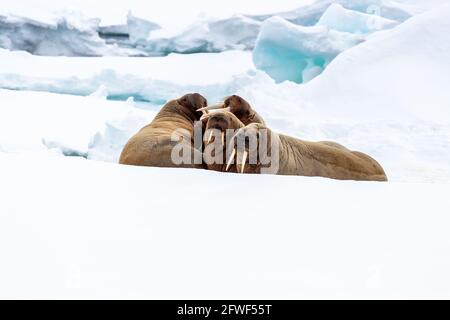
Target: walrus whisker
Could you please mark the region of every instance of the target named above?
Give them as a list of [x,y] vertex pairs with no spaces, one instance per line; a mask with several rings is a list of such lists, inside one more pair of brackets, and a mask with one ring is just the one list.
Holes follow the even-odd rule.
[[227,162],[227,165],[225,170],[228,171],[232,161],[233,160],[236,153],[236,149],[234,147],[233,150]]
[[243,152],[242,161],[241,173],[244,173],[245,166],[246,162],[246,160],[248,153],[245,149]]

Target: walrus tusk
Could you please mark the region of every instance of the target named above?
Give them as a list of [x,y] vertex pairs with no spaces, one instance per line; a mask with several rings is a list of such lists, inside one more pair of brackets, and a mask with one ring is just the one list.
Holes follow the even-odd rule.
[[228,171],[232,161],[236,152],[236,150],[234,147],[232,153],[230,156],[228,160],[227,165],[225,171]]
[[213,130],[211,130],[211,131],[208,138],[207,143],[208,144],[209,144],[212,138],[213,132]]
[[223,103],[220,103],[212,105],[197,109],[197,111],[213,110],[218,109],[222,109],[224,108],[224,104]]
[[242,160],[242,164],[241,173],[244,173],[245,166],[246,160],[248,153],[246,150],[243,153]]
[[221,139],[222,145],[225,145],[225,132],[222,132],[221,135]]

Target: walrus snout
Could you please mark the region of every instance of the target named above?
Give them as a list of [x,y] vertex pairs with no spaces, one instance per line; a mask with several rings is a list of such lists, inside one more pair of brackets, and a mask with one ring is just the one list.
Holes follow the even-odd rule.
[[[227,164],[231,163],[231,158],[236,157],[236,171],[242,173],[259,173],[261,166],[260,157],[263,156],[265,161],[266,156],[261,153],[261,147],[264,153],[271,150],[270,141],[270,137],[267,137],[267,133],[271,132],[261,124],[253,123],[253,124],[240,128],[232,138],[228,147],[233,150],[230,157],[227,160]],[[227,165],[226,171],[228,171],[229,165]]]
[[214,131],[218,131],[220,133],[222,145],[225,146],[225,138],[226,130],[230,128],[232,126],[231,125],[230,121],[226,115],[227,114],[220,113],[216,113],[218,114],[213,114],[208,116],[206,125],[205,130],[205,134],[204,139],[206,144],[210,143],[213,137],[214,133]]

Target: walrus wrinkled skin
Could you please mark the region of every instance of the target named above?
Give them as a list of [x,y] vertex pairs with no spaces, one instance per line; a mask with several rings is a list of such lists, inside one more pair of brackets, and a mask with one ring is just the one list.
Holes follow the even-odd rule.
[[[278,165],[272,174],[285,175],[316,176],[342,180],[386,181],[387,177],[381,165],[375,160],[366,154],[356,151],[352,151],[334,142],[311,142],[298,139],[285,135],[273,132],[264,125],[256,123],[253,123],[238,130],[233,139],[243,139],[247,136],[252,135],[258,137],[258,133],[267,130],[267,137],[264,148],[268,151],[269,158],[273,157],[272,145],[278,146]],[[261,163],[264,159],[260,159],[254,164],[250,164],[247,158],[244,166],[238,161],[236,165],[237,172],[248,173],[261,173],[262,169],[270,166]],[[261,148],[261,139],[258,138],[257,144],[257,148]],[[250,150],[246,147],[248,153],[255,152],[255,150]],[[272,144],[272,140],[276,138],[276,143]]]
[[[193,154],[200,153],[201,160],[201,150],[194,148],[194,123],[200,119],[202,112],[197,110],[207,106],[207,100],[201,95],[197,93],[192,93],[175,100],[172,100],[163,106],[152,122],[144,127],[129,140],[122,151],[119,162],[121,164],[143,166],[166,167],[205,168],[204,163],[198,164],[194,163]],[[173,147],[179,143],[178,141],[172,141],[172,134],[179,131],[181,129],[185,132],[179,135],[183,143],[186,143],[188,148],[191,148],[192,156],[190,163],[182,164],[175,164],[171,157]]]

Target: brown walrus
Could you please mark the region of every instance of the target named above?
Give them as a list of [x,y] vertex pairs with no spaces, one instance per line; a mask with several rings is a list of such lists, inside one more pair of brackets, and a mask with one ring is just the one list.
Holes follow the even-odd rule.
[[[227,158],[226,149],[226,142],[232,138],[234,131],[231,131],[227,136],[227,130],[231,129],[236,130],[244,127],[244,124],[231,112],[222,109],[203,116],[202,119],[205,123],[204,143],[205,147],[204,146],[203,157],[208,170],[212,170],[226,172],[225,162]],[[236,170],[233,164],[232,171]]]
[[[232,140],[233,145],[241,134],[247,149],[236,152],[236,148],[226,148],[227,159],[220,164],[208,164],[208,169],[223,171],[235,171],[245,173],[260,173],[264,172],[285,175],[319,176],[344,180],[355,180],[388,181],[385,172],[378,162],[366,154],[356,151],[352,151],[337,143],[329,141],[315,142],[305,141],[273,132],[266,127],[264,121],[245,99],[235,95],[226,98],[223,103],[203,108],[205,110],[222,109],[206,116],[210,119],[206,122],[205,137],[209,128],[215,128],[223,132],[227,130],[241,128]],[[263,155],[258,154],[260,150],[249,150],[249,135],[245,132],[253,132],[254,139],[259,143],[258,133],[264,129],[267,130],[267,139],[263,141]],[[272,144],[271,137],[275,139],[275,145],[279,148],[277,166],[272,166],[271,159],[271,148]],[[234,121],[222,121],[218,127],[215,123],[223,116]],[[234,119],[225,113],[228,110],[238,119]],[[215,148],[224,155],[226,149],[224,145],[223,150]],[[237,164],[234,163],[234,156],[237,156]],[[263,157],[265,153],[265,159],[258,159],[259,155]],[[238,125],[237,121],[241,122],[246,126]],[[223,125],[228,122],[228,126]]]
[[[352,151],[337,143],[328,141],[322,142],[314,142],[306,141],[273,132],[264,125],[255,122],[238,130],[229,145],[234,149],[227,161],[229,163],[236,154],[236,150],[234,146],[235,140],[244,141],[245,149],[237,153],[237,161],[236,168],[239,173],[269,173],[282,175],[318,176],[336,179],[347,180],[387,181],[387,176],[379,163],[368,155],[357,151]],[[249,137],[255,137],[256,144],[249,146]],[[267,151],[259,154],[261,148]],[[250,161],[253,154],[254,161]],[[278,150],[273,150],[274,146]],[[266,134],[266,138],[262,138]]]
[[[225,136],[228,129],[235,130],[251,123],[255,123],[266,124],[262,118],[250,105],[246,100],[239,96],[234,95],[225,98],[223,102],[215,105],[205,107],[199,110],[207,112],[214,111],[203,115],[201,119],[205,122],[205,130],[204,139],[205,147],[203,152],[206,165],[208,170],[222,171],[226,171],[225,161],[228,155],[226,154],[225,141],[230,139],[230,136]],[[235,170],[235,166],[233,163],[231,170]]]
[[[202,159],[201,146],[194,146],[194,123],[200,119],[202,112],[197,110],[207,106],[207,100],[201,95],[197,93],[193,93],[185,95],[178,99],[172,100],[165,104],[150,124],[146,125],[128,141],[122,151],[119,162],[121,164],[144,166],[167,167],[205,168]],[[175,146],[184,148],[189,151],[188,158],[184,163],[174,162],[172,155]],[[183,141],[174,141],[173,136],[174,134]]]

